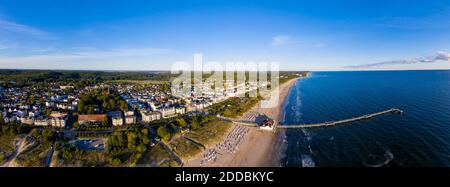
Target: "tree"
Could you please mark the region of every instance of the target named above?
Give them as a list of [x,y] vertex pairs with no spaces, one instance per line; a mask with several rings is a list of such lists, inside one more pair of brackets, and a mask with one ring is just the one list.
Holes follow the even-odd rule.
[[108,126],[109,125],[108,121],[106,117],[104,117],[104,119],[102,121],[102,126]]
[[90,114],[94,114],[95,112],[94,107],[93,106],[89,106],[88,109],[87,113]]
[[232,112],[228,109],[226,109],[223,114],[225,115],[223,116],[230,117],[232,116]]
[[138,137],[136,133],[134,132],[128,132],[127,135],[127,143],[128,141],[127,147],[128,149],[132,149],[131,150],[136,148],[137,141],[137,137]]
[[145,145],[141,144],[137,146],[136,149],[139,153],[144,153],[147,149]]
[[127,111],[128,109],[128,104],[124,101],[120,101],[120,109],[123,111]]
[[0,112],[0,125],[4,125],[5,124],[5,120],[4,119],[3,113]]
[[191,125],[193,129],[197,129],[201,127],[200,122],[199,123],[198,118],[194,118],[192,124]]
[[168,131],[166,127],[162,126],[160,126],[157,130],[157,132],[158,136],[162,138],[162,139],[166,141],[170,140],[171,136],[171,135]]
[[34,95],[31,95],[28,99],[27,104],[30,105],[34,105],[35,101],[35,99]]
[[39,137],[41,133],[40,133],[39,129],[35,128],[32,130],[31,129],[30,135],[34,137]]
[[42,132],[42,136],[43,140],[45,143],[54,141],[56,134],[54,131],[50,130],[43,130]]
[[142,130],[141,128],[141,132],[144,136],[148,136],[149,134],[149,130],[147,128],[143,128]]
[[175,121],[177,121],[179,126],[183,128],[184,127],[188,124],[187,123],[184,119],[185,118],[180,118]]

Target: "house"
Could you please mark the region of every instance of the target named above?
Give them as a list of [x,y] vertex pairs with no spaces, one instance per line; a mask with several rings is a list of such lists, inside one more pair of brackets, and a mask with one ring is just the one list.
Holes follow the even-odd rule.
[[78,122],[79,124],[96,123],[101,123],[107,119],[107,116],[104,114],[95,114],[91,115],[79,115],[78,118]]
[[161,113],[159,112],[143,111],[141,111],[142,121],[147,122],[149,122],[161,119]]
[[67,117],[67,113],[63,113],[56,111],[52,111],[50,115],[48,115],[52,118],[66,118]]
[[181,115],[186,113],[186,108],[184,107],[178,107],[176,108],[175,109],[175,113],[177,114],[181,114]]
[[37,126],[48,126],[49,124],[49,122],[45,119],[37,119],[34,121],[34,125]]
[[135,117],[134,111],[129,111],[125,113],[125,124],[133,124],[137,122],[136,119],[136,115]]
[[61,85],[60,88],[62,90],[69,89],[73,89],[74,87],[75,86],[65,85]]
[[116,117],[112,117],[111,120],[113,126],[122,126],[124,123],[124,121],[122,117],[120,116],[121,117],[117,116],[114,116]]
[[47,101],[46,103],[45,101],[45,106],[48,108],[55,107],[55,103],[53,102],[51,102]]
[[273,130],[274,128],[275,121],[272,119],[266,119],[261,123],[259,128],[263,130]]
[[21,117],[20,120],[22,124],[30,125],[34,125],[34,119],[30,117]]
[[168,118],[173,117],[177,115],[176,112],[175,107],[170,107],[172,108],[162,108],[160,111],[162,115],[163,118]]
[[64,117],[53,117],[55,118],[50,118],[49,120],[49,124],[54,127],[58,127],[63,128],[66,126],[67,122],[67,118],[66,117],[62,118]]
[[57,106],[57,108],[64,110],[67,110],[68,108],[68,104],[66,103],[58,103]]
[[113,126],[120,126],[124,124],[124,121],[122,116],[122,112],[120,111],[111,111],[113,112],[108,112],[107,115],[109,119],[110,117]]

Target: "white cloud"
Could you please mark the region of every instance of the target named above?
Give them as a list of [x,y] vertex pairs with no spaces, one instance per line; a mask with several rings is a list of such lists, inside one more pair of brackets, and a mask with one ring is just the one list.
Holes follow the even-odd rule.
[[35,37],[46,38],[51,38],[49,33],[46,32],[35,28],[33,27],[17,23],[4,20],[0,20],[0,31],[3,31],[12,34],[18,34],[31,36]]
[[288,44],[292,42],[292,40],[290,36],[288,35],[277,35],[272,38],[272,45],[275,46],[280,46]]
[[6,45],[0,44],[0,50],[11,49],[11,48],[15,48],[18,46],[14,44],[15,45]]
[[436,54],[429,56],[422,57],[409,59],[396,60],[386,61],[374,63],[358,65],[350,66],[345,66],[344,68],[360,69],[369,68],[376,68],[395,65],[419,64],[430,64],[442,61],[446,62],[450,61],[450,53],[449,53],[442,51],[438,51]]
[[156,55],[165,54],[163,55],[172,54],[177,54],[177,52],[169,49],[153,48],[128,48],[124,49],[104,50],[81,50],[72,52],[58,53],[51,53],[45,54],[24,56],[10,57],[0,57],[0,68],[9,68],[13,67],[18,68],[23,68],[20,66],[25,66],[34,65],[39,66],[40,69],[52,69],[56,67],[55,64],[68,63],[76,63],[81,65],[86,64],[93,62],[97,62],[101,61],[105,62],[109,61],[120,60],[118,59],[124,60],[138,58],[148,58],[149,61]]

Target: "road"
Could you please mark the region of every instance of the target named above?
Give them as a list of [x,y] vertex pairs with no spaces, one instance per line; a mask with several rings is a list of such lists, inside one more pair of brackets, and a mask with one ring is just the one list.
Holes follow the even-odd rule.
[[54,151],[54,146],[56,145],[52,145],[44,162],[44,167],[50,167],[50,166],[52,159]]

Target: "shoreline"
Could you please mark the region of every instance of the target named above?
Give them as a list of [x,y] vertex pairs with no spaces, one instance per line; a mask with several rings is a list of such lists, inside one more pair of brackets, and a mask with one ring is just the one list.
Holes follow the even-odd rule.
[[[281,129],[276,132],[270,131],[265,131],[255,127],[249,127],[249,132],[234,154],[227,153],[219,155],[216,161],[202,166],[211,167],[277,167],[281,164],[279,162],[282,157],[282,146],[284,139],[284,130]],[[303,77],[299,77],[290,80],[279,86],[279,102],[274,108],[260,108],[260,103],[245,113],[257,113],[265,115],[273,119],[279,124],[284,114],[284,108],[287,96],[295,83]],[[189,160],[184,163],[183,167],[199,167],[202,153],[194,158]],[[278,90],[274,90],[269,96],[274,94]]]

